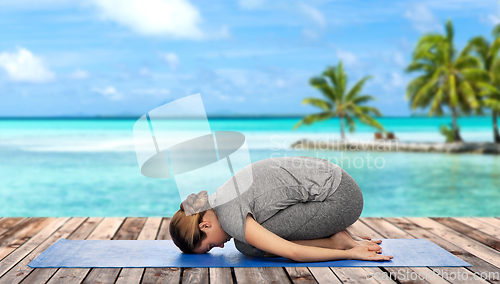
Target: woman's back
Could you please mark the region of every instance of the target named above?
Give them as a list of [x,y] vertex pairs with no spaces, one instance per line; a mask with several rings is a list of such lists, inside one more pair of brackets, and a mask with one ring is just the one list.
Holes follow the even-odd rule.
[[222,229],[237,240],[245,243],[244,232],[246,216],[249,212],[258,223],[262,223],[280,211],[292,205],[302,202],[308,202],[323,201],[336,190],[342,177],[342,168],[326,160],[310,157],[281,157],[261,160],[246,167],[237,173],[214,193],[209,199],[212,208],[216,214]]

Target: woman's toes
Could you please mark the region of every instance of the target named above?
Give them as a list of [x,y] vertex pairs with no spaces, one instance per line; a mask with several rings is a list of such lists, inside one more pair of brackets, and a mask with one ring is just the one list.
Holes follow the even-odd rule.
[[374,243],[370,241],[364,240],[360,241],[357,241],[357,243],[361,245],[365,245],[369,246],[374,245]]

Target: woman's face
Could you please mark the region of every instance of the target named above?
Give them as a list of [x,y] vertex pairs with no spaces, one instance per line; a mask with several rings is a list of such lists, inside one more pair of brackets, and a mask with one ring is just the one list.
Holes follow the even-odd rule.
[[231,239],[231,238],[219,225],[217,218],[212,210],[208,210],[208,211],[203,218],[203,220],[200,224],[200,229],[206,233],[207,237],[202,241],[201,245],[194,250],[195,253],[206,253],[214,247],[218,247],[223,248],[225,243]]

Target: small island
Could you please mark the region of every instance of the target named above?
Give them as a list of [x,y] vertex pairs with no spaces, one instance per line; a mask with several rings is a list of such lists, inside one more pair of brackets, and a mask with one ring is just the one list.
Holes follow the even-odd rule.
[[[323,98],[307,97],[301,103],[319,108],[320,112],[304,116],[293,129],[336,117],[340,120],[340,140],[328,141],[318,141],[303,139],[292,144],[291,148],[297,150],[338,150],[361,151],[393,151],[416,152],[462,153],[500,154],[500,133],[498,129],[497,116],[500,111],[500,24],[493,29],[492,33],[494,40],[490,41],[480,35],[472,38],[460,53],[455,47],[453,40],[454,30],[452,21],[448,20],[445,25],[445,34],[433,33],[422,35],[413,52],[412,61],[404,70],[409,73],[417,73],[418,76],[408,83],[406,97],[412,110],[419,109],[428,110],[428,116],[442,116],[446,111],[450,112],[452,120],[450,127],[442,124],[439,130],[444,137],[445,143],[400,141],[395,137],[393,132],[389,132],[373,117],[382,115],[381,110],[366,104],[376,100],[376,97],[363,93],[364,85],[372,76],[366,76],[354,83],[350,89],[347,87],[348,77],[341,62],[336,66],[328,67],[321,75],[310,78],[310,84],[321,92]],[[462,139],[457,119],[461,115],[477,115],[484,114],[483,109],[488,109],[492,118],[493,142],[466,142]],[[347,127],[350,133],[355,131],[357,122],[368,125],[378,130],[372,141],[347,141],[345,133]],[[382,137],[384,132],[388,137]]]
[[449,143],[423,142],[401,142],[397,140],[350,141],[346,140],[324,141],[316,141],[307,139],[303,139],[292,143],[291,148],[295,150],[318,150],[333,151],[337,150],[342,151],[371,151],[386,152],[390,151],[395,152],[399,151],[404,152],[414,152],[457,153],[493,154],[500,154],[500,144],[489,142],[469,142],[465,143],[461,142]]

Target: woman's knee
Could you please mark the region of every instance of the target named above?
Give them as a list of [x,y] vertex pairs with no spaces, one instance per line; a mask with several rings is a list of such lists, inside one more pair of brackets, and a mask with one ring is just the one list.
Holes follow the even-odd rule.
[[363,209],[364,203],[362,192],[359,186],[349,173],[344,170],[343,171],[342,179],[338,189],[342,195],[347,204],[346,205],[349,209],[348,220],[349,226],[358,220],[361,215]]

